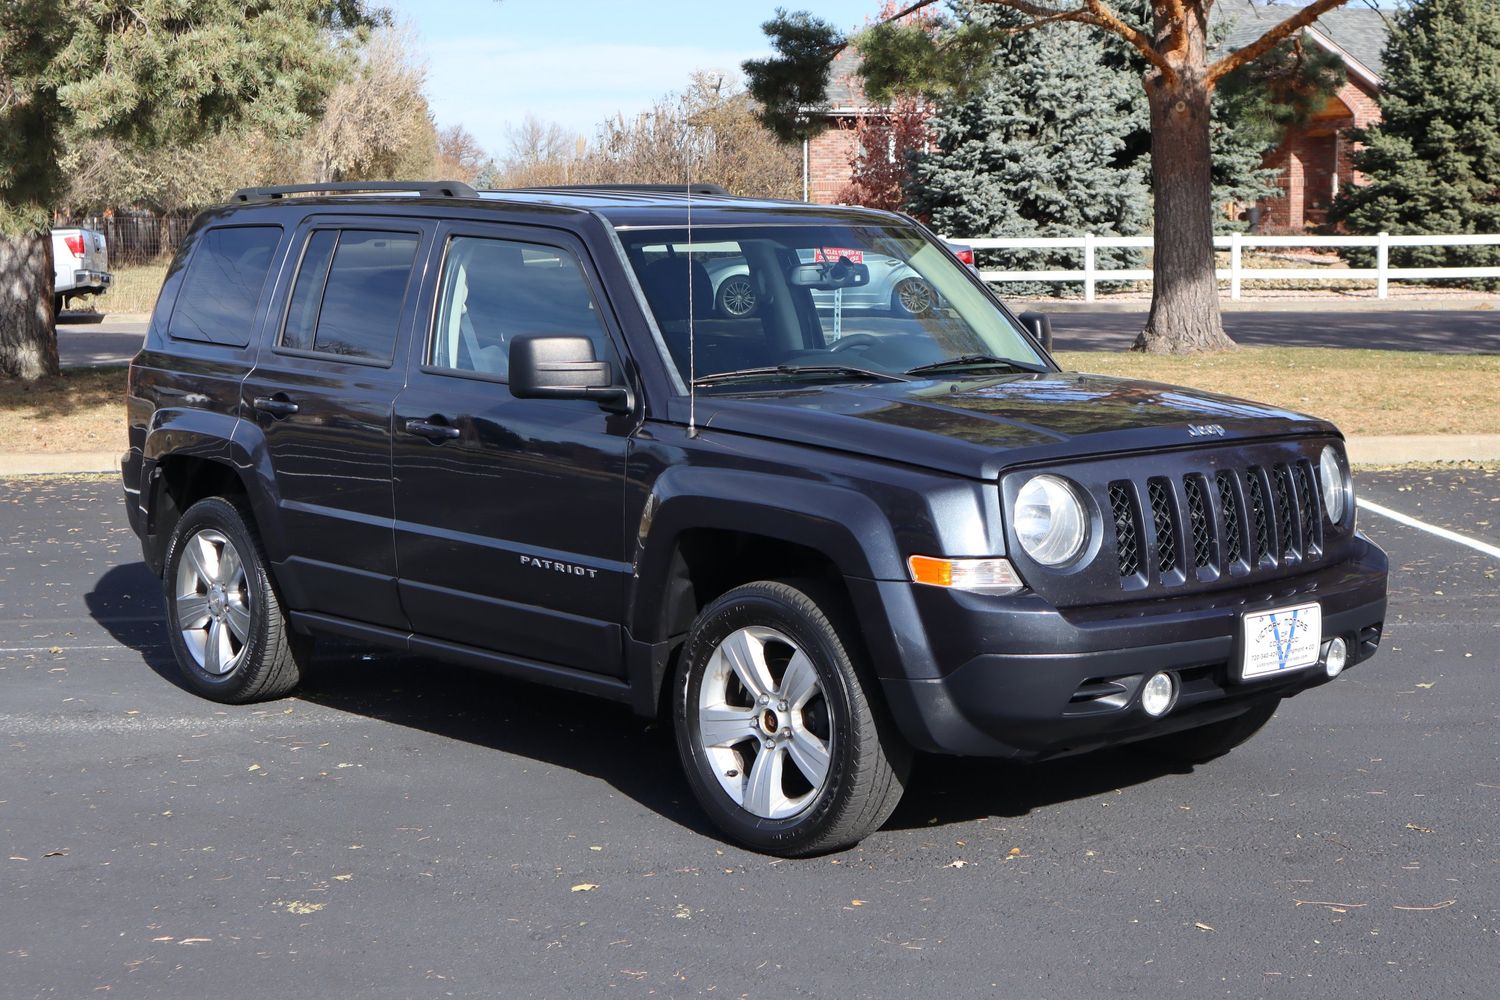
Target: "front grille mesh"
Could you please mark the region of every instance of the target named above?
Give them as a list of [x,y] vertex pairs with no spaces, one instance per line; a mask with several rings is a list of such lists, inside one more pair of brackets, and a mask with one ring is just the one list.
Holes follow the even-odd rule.
[[1148,481],[1148,494],[1156,536],[1157,562],[1159,572],[1165,574],[1177,568],[1178,558],[1175,534],[1175,524],[1167,482],[1159,478],[1154,478]]
[[[1321,510],[1310,465],[1306,460],[1291,463],[1218,470],[1211,475],[1188,473],[1179,479],[1157,476],[1146,479],[1143,491],[1131,480],[1117,480],[1107,485],[1121,585],[1134,589],[1154,582],[1183,583],[1183,576],[1211,580],[1216,575],[1251,572],[1310,558],[1321,551]],[[1191,541],[1191,551],[1183,551],[1183,536]],[[1143,540],[1152,536],[1152,546]]]
[[1184,477],[1183,485],[1194,551],[1194,565],[1201,569],[1211,566],[1213,558],[1213,544],[1210,532],[1208,505],[1199,476],[1189,475]]
[[1251,468],[1246,475],[1248,497],[1251,514],[1253,546],[1251,564],[1256,567],[1266,558],[1270,549],[1270,539],[1265,497],[1259,470]]
[[1140,554],[1134,514],[1128,484],[1121,482],[1115,482],[1108,485],[1115,528],[1120,577],[1131,577],[1140,572]]
[[1278,556],[1283,559],[1295,552],[1293,535],[1294,525],[1294,514],[1290,483],[1290,474],[1287,465],[1277,465],[1273,471],[1275,499],[1279,546]]
[[1242,548],[1239,518],[1239,505],[1234,486],[1234,477],[1230,472],[1220,471],[1215,478],[1220,500],[1221,526],[1225,547],[1225,559],[1230,563],[1238,562],[1242,557]]
[[1317,544],[1317,531],[1319,523],[1319,513],[1317,496],[1313,489],[1310,465],[1304,461],[1293,466],[1302,533],[1302,548],[1305,555]]

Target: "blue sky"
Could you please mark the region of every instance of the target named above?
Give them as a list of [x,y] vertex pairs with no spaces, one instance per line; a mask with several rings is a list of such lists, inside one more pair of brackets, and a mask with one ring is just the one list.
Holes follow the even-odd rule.
[[589,136],[598,122],[620,111],[631,114],[669,91],[682,89],[693,70],[737,71],[740,62],[770,51],[760,27],[779,3],[793,10],[807,9],[839,26],[854,27],[881,6],[877,0],[552,0],[386,0],[398,17],[410,21],[418,31],[429,66],[428,96],[439,125],[463,124],[491,153],[504,153],[506,125],[518,122],[528,113]]

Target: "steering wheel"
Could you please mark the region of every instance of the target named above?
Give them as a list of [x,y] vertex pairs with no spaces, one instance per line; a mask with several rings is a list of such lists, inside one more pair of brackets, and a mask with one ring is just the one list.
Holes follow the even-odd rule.
[[854,348],[873,345],[877,343],[879,339],[875,335],[863,333],[857,333],[841,337],[827,350],[834,352],[850,350]]

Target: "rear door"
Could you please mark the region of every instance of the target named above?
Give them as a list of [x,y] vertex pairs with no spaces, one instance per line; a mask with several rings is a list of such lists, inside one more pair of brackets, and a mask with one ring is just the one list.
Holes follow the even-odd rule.
[[529,660],[621,676],[621,624],[630,565],[626,560],[623,522],[624,472],[628,437],[637,424],[632,417],[610,414],[588,400],[517,400],[507,386],[509,345],[519,335],[574,335],[592,338],[597,356],[619,366],[613,324],[582,246],[567,233],[538,227],[453,224],[440,229],[440,263],[432,292],[424,296],[423,335],[414,337],[408,383],[396,402],[394,444],[396,535],[402,601],[416,633]]
[[404,359],[416,306],[414,293],[431,238],[431,224],[402,218],[340,216],[306,221],[293,238],[292,260],[276,302],[281,304],[242,392],[243,414],[261,429],[289,550],[287,561],[275,568],[292,608],[388,627],[407,627],[397,594],[390,462],[392,405],[404,381]]

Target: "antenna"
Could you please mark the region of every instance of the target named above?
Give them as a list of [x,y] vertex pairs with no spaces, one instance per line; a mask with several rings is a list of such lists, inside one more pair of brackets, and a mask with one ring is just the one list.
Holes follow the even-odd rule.
[[687,248],[688,318],[689,376],[688,382],[689,396],[689,437],[695,437],[697,433],[696,422],[696,348],[693,257],[693,228],[692,209],[693,186],[691,182],[691,159],[689,155],[687,167],[686,190],[687,196]]

